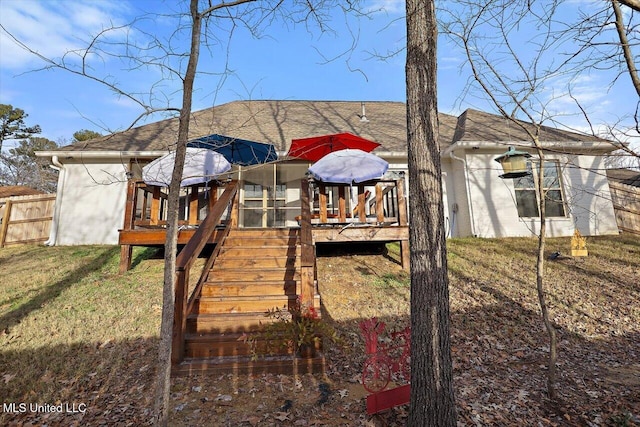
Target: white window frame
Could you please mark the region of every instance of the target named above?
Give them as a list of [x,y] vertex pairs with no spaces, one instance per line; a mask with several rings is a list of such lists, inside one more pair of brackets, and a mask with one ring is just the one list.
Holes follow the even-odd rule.
[[[539,160],[533,160],[527,163],[527,167],[531,175],[521,178],[514,179],[515,200],[519,218],[540,218],[539,211],[540,196],[537,190],[538,179]],[[558,160],[544,160],[545,170],[553,166],[556,176],[550,176],[545,173],[544,181],[552,180],[546,183],[543,189],[546,199],[546,218],[566,218],[568,214],[562,176],[562,171]],[[531,191],[535,196],[535,215],[526,211],[529,207],[524,205],[525,198],[517,194]],[[550,191],[560,195],[559,203],[549,198]],[[560,206],[562,213],[558,214],[549,210],[559,207]]]

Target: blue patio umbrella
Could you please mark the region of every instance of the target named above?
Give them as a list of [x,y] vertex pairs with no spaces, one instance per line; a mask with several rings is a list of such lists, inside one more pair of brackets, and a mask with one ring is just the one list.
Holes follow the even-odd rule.
[[205,136],[190,141],[187,145],[189,147],[206,148],[217,152],[223,155],[230,163],[245,166],[265,163],[277,160],[277,155],[276,150],[273,144],[264,143],[246,140],[218,134],[214,134]]

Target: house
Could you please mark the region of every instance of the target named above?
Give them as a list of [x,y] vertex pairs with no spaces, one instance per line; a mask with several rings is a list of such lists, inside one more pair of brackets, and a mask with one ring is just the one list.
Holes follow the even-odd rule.
[[[235,101],[191,114],[190,139],[216,134],[273,144],[284,157],[293,139],[347,132],[381,143],[373,152],[389,162],[389,170],[384,178],[355,185],[310,182],[305,175],[311,162],[291,159],[233,169],[223,190],[214,182],[183,189],[182,221],[177,240],[186,244],[177,257],[172,353],[172,375],[211,372],[315,372],[325,367],[321,344],[314,358],[271,356],[257,361],[252,358],[246,337],[264,328],[264,313],[277,307],[295,307],[298,301],[321,308],[315,257],[316,245],[363,241],[400,241],[402,267],[408,268],[407,178],[406,105],[394,102],[264,101]],[[178,119],[169,119],[38,155],[51,157],[52,164],[60,170],[56,208],[50,243],[61,245],[78,244],[121,244],[121,272],[130,268],[133,245],[163,245],[166,196],[161,188],[140,181],[142,166],[170,151],[177,138]],[[499,178],[501,171],[494,159],[512,145],[531,151],[526,132],[501,117],[469,109],[458,117],[439,114],[446,230],[450,237],[473,236],[483,237],[528,236],[536,233],[540,226],[535,188],[536,172],[516,180]],[[618,233],[602,157],[614,148],[606,140],[544,127],[539,136],[547,152],[544,163],[549,236],[569,236],[578,228],[583,235]],[[207,243],[215,243],[198,282],[189,283],[191,265]]]
[[[539,223],[534,185],[536,179],[535,166],[532,177],[518,180],[500,179],[500,166],[493,159],[512,145],[532,152],[530,139],[522,129],[500,116],[468,109],[458,117],[440,113],[440,138],[446,227],[448,237],[488,237],[531,236],[538,232]],[[60,169],[57,199],[50,243],[60,245],[91,244],[118,244],[118,230],[122,228],[128,173],[139,178],[141,166],[169,151],[177,138],[178,119],[174,118],[153,123],[89,141],[80,142],[37,155],[51,158],[52,165]],[[280,154],[286,153],[292,139],[343,132],[349,132],[381,143],[374,153],[388,161],[391,173],[407,171],[406,138],[406,106],[398,102],[299,101],[235,101],[193,113],[189,135],[194,138],[214,133],[274,144]],[[549,236],[571,236],[577,227],[584,236],[618,233],[602,156],[615,148],[610,142],[591,136],[543,127],[539,138],[546,150],[546,172],[550,186],[547,212]],[[244,182],[245,187],[240,189],[240,227],[295,227],[299,213],[299,181],[305,174],[310,162],[291,160],[257,167],[235,167],[234,176]],[[254,192],[279,187],[277,202]]]

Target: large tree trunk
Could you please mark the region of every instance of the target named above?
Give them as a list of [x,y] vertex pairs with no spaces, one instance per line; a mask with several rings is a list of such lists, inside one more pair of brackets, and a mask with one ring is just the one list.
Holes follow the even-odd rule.
[[176,149],[175,163],[169,188],[167,213],[167,231],[165,245],[163,297],[162,319],[160,333],[159,360],[156,387],[154,424],[164,426],[168,424],[170,389],[171,357],[173,322],[174,324],[175,280],[178,229],[179,196],[181,179],[184,165],[188,138],[193,88],[199,55],[202,16],[198,13],[198,0],[190,0],[190,9],[192,20],[192,30],[190,56],[183,83],[183,103],[180,111],[178,137]]
[[443,215],[440,156],[438,144],[438,127],[436,81],[436,47],[437,31],[434,2],[421,0],[407,0],[407,48],[406,71],[407,97],[408,161],[409,176],[411,292],[411,397],[409,426],[456,426],[456,415],[452,379],[452,365],[450,343],[449,297],[446,252],[446,240]]

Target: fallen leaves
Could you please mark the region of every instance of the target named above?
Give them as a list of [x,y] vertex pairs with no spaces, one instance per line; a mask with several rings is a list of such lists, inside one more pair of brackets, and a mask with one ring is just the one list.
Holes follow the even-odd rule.
[[[549,402],[545,395],[546,381],[547,340],[528,272],[535,248],[525,240],[469,240],[448,241],[450,251],[451,333],[454,382],[459,426],[513,425],[524,426],[595,426],[639,424],[640,410],[640,266],[638,261],[620,261],[622,251],[633,251],[634,259],[640,259],[638,242],[612,245],[593,243],[588,260],[563,259],[548,266],[547,274],[551,309],[559,339],[558,403]],[[221,426],[405,426],[409,408],[403,405],[373,417],[366,416],[364,401],[367,394],[361,385],[364,345],[357,323],[362,318],[374,315],[382,316],[392,330],[408,323],[408,288],[372,286],[377,271],[392,274],[401,267],[384,256],[348,256],[318,259],[318,279],[326,317],[335,324],[345,342],[345,347],[326,346],[327,367],[326,376],[242,375],[197,375],[172,379],[170,426],[204,425]],[[143,339],[123,342],[106,338],[64,353],[70,367],[65,370],[48,365],[39,369],[42,390],[24,389],[20,396],[26,401],[39,401],[43,389],[52,390],[56,401],[86,403],[88,410],[81,416],[65,417],[55,414],[18,414],[7,420],[7,414],[0,414],[0,424],[47,425],[150,425],[157,342]],[[0,373],[0,394],[6,394],[19,385],[22,373],[12,371],[9,356]],[[76,354],[94,354],[82,371],[75,370]],[[10,338],[8,331],[0,335],[3,344]]]

